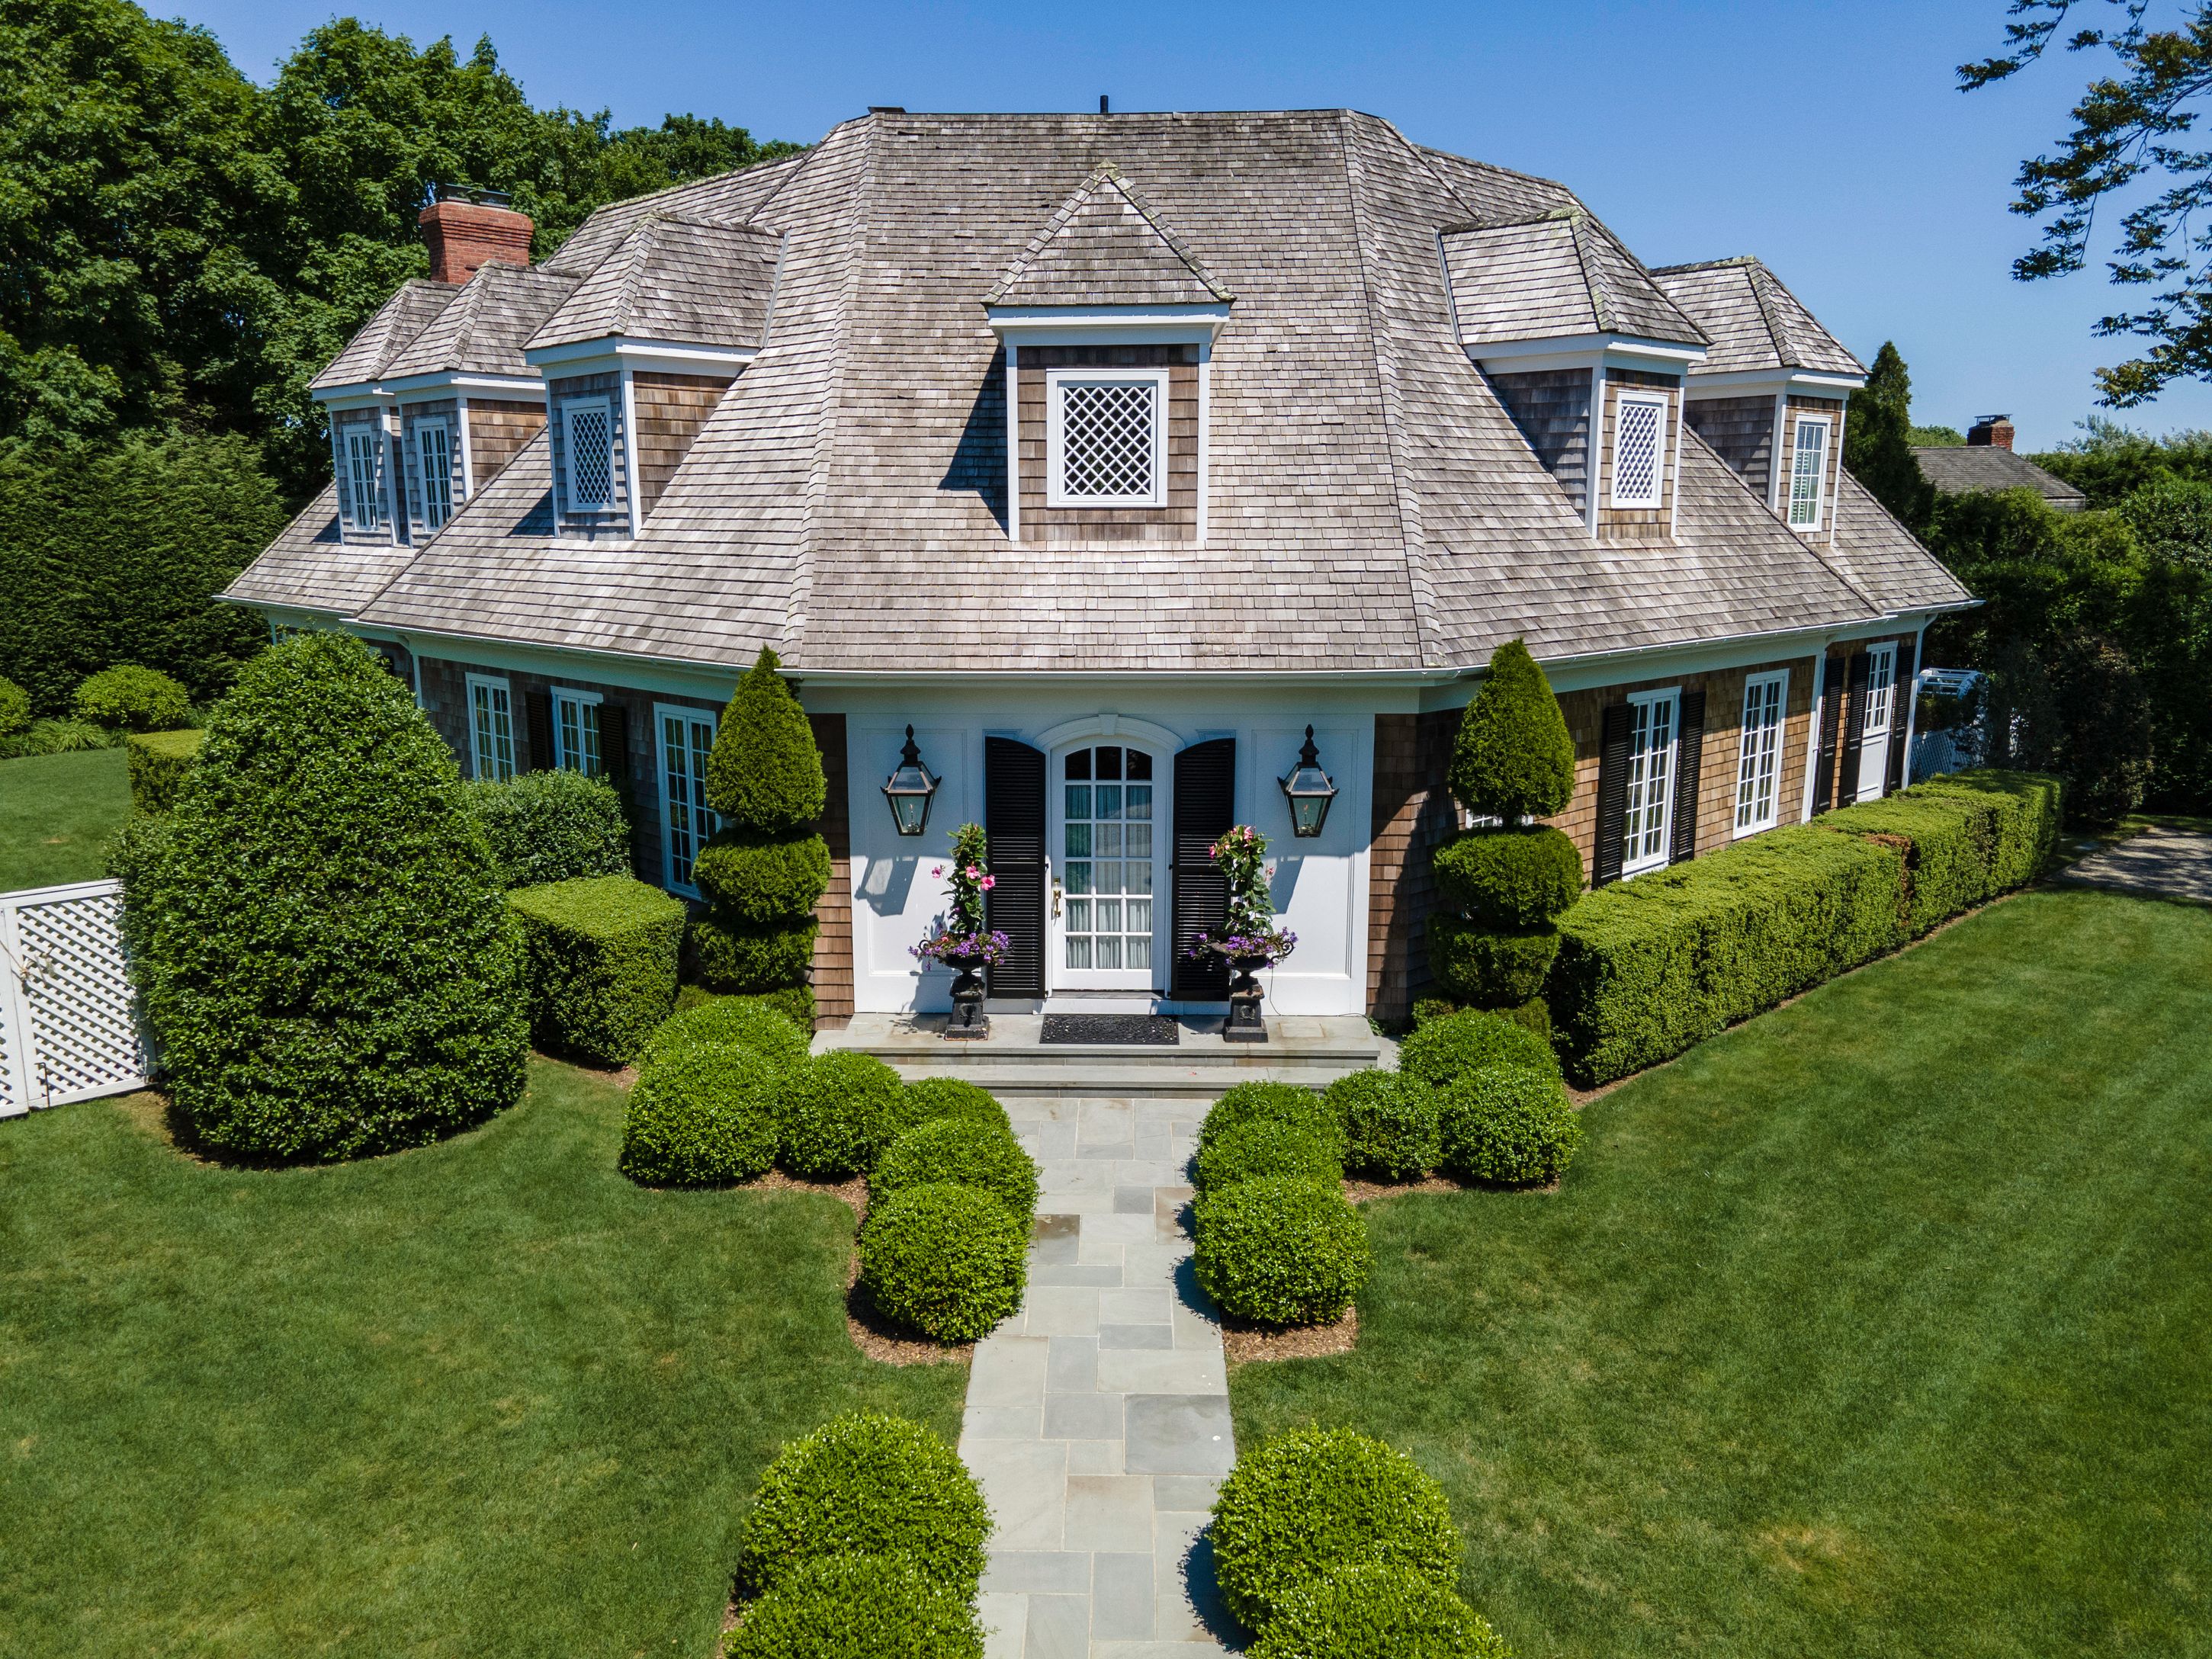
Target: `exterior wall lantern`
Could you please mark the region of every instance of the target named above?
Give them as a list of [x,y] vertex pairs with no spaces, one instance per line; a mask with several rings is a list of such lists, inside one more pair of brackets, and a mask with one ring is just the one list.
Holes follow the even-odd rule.
[[1322,833],[1330,805],[1339,790],[1320,766],[1311,725],[1306,727],[1305,740],[1292,773],[1279,781],[1290,805],[1294,837],[1317,838]]
[[899,836],[917,836],[923,833],[939,780],[923,765],[914,737],[914,728],[908,724],[900,763],[882,788],[890,805]]

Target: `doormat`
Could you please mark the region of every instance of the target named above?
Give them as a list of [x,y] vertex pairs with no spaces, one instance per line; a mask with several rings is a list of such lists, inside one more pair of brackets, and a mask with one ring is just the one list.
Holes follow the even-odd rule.
[[1125,1014],[1049,1014],[1043,1017],[1042,1039],[1044,1044],[1111,1044],[1150,1046],[1174,1046],[1179,1044],[1179,1021],[1171,1016]]

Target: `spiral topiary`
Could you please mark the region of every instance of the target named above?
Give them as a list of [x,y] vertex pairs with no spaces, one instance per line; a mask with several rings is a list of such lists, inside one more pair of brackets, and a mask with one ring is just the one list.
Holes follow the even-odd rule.
[[1439,1088],[1483,1066],[1502,1060],[1559,1073],[1558,1061],[1549,1044],[1519,1022],[1497,1012],[1469,1009],[1430,1019],[1405,1038],[1400,1047],[1399,1065],[1403,1074]]
[[692,969],[701,983],[718,992],[760,994],[803,980],[811,961],[819,924],[811,916],[787,924],[756,927],[725,922],[716,913],[712,912],[692,921],[687,937]]
[[748,1180],[765,1171],[773,1162],[777,1145],[775,1108],[786,1067],[773,1056],[720,1042],[663,1044],[645,1062],[629,1095],[619,1168],[633,1180],[653,1186],[712,1186]]
[[851,1050],[833,1049],[790,1069],[785,1077],[777,1108],[780,1157],[784,1167],[793,1174],[819,1179],[841,1179],[871,1170],[892,1135],[902,1085],[895,1071],[878,1059]]
[[1571,799],[1575,783],[1575,752],[1572,738],[1549,684],[1522,641],[1516,639],[1495,649],[1482,684],[1468,705],[1456,734],[1447,776],[1451,793],[1474,816],[1497,817],[1511,825],[1526,817],[1546,817],[1562,812]]
[[860,1287],[878,1310],[893,1322],[942,1342],[978,1340],[1018,1309],[1025,1285],[1028,1230],[995,1196],[975,1188],[940,1182],[913,1188],[881,1204],[872,1203],[861,1234]]
[[1027,1231],[1033,1219],[1038,1193],[1038,1170],[1007,1127],[970,1119],[945,1118],[923,1123],[896,1136],[882,1156],[870,1178],[870,1203],[889,1200],[910,1189],[935,1182],[949,1182],[985,1192],[998,1199]]
[[1431,971],[1437,981],[1484,1008],[1502,1011],[1524,1004],[1540,994],[1562,944],[1559,931],[1548,924],[1529,928],[1494,928],[1439,913],[1428,919]]
[[1443,902],[1486,927],[1526,928],[1545,925],[1577,901],[1583,889],[1583,870],[1580,852],[1565,833],[1547,825],[1533,824],[1468,833],[1439,848],[1432,857],[1438,892]]
[[1199,1283],[1223,1311],[1238,1319],[1275,1327],[1325,1323],[1341,1316],[1364,1286],[1374,1260],[1364,1222],[1337,1186],[1308,1178],[1259,1178],[1223,1187],[1200,1195],[1194,1206],[1194,1267]]
[[1372,1562],[1347,1566],[1285,1595],[1264,1635],[1250,1650],[1251,1659],[1510,1659],[1510,1650],[1487,1621],[1452,1589],[1403,1565]]
[[884,1555],[837,1555],[806,1562],[744,1610],[743,1621],[720,1650],[727,1659],[983,1659],[984,1637],[970,1603],[950,1587],[933,1583],[903,1558]]
[[1314,1091],[1292,1085],[1255,1081],[1237,1085],[1224,1093],[1208,1110],[1198,1133],[1198,1150],[1202,1153],[1216,1139],[1246,1123],[1261,1120],[1300,1128],[1327,1146],[1340,1160],[1346,1146],[1342,1119]]
[[805,710],[780,673],[775,652],[763,647],[724,709],[707,766],[706,791],[708,805],[727,825],[764,836],[794,831],[816,822],[825,810],[828,782]]
[[756,831],[726,829],[712,838],[693,860],[693,881],[709,904],[731,921],[750,927],[788,926],[791,918],[811,916],[815,904],[831,880],[831,862],[827,841],[818,834],[795,837],[764,836]]
[[941,1076],[920,1079],[907,1084],[892,1115],[899,1133],[926,1122],[945,1119],[994,1124],[1012,1132],[1011,1121],[1005,1107],[986,1090],[964,1079]]
[[1382,1181],[1414,1180],[1437,1165],[1440,1158],[1438,1107],[1434,1091],[1426,1084],[1403,1073],[1370,1068],[1334,1080],[1324,1092],[1324,1099],[1345,1118],[1348,1139],[1346,1169]]
[[1440,1130],[1443,1165],[1462,1178],[1511,1185],[1548,1182],[1565,1170],[1580,1146],[1584,1131],[1555,1072],[1500,1062],[1480,1067],[1441,1091]]
[[1341,1182],[1343,1164],[1329,1146],[1305,1129],[1271,1120],[1253,1120],[1237,1126],[1213,1139],[1194,1160],[1194,1184],[1200,1192],[1208,1192],[1252,1179],[1300,1178],[1328,1184]]

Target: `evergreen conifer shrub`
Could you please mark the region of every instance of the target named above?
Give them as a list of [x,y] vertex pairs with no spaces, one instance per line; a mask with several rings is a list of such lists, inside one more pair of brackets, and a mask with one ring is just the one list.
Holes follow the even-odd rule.
[[27,730],[32,723],[32,709],[28,693],[12,681],[0,677],[0,740],[13,738]]
[[1583,870],[1579,850],[1565,833],[1548,825],[1528,825],[1465,836],[1439,848],[1432,860],[1438,890],[1444,902],[1486,927],[1524,928],[1547,924],[1577,900],[1583,890]]
[[1462,716],[1447,776],[1451,792],[1470,812],[1516,824],[1524,818],[1552,817],[1562,811],[1571,799],[1576,779],[1573,741],[1546,677],[1520,640],[1497,647],[1485,680]]
[[1428,931],[1432,975],[1440,981],[1475,997],[1484,1006],[1502,1011],[1525,1004],[1540,994],[1561,945],[1559,929],[1547,924],[1527,928],[1498,928],[1440,914],[1431,916]]
[[750,927],[788,925],[792,918],[808,918],[831,879],[831,860],[826,840],[817,833],[796,838],[762,836],[756,833],[724,829],[701,850],[693,865],[693,882],[711,906],[732,921]]
[[779,672],[775,653],[764,647],[723,712],[707,768],[707,802],[726,823],[763,836],[795,831],[811,825],[822,816],[826,805],[827,780],[805,713]]
[[211,715],[200,760],[178,795],[166,851],[149,884],[145,1000],[182,1112],[206,1146],[252,1159],[331,1159],[422,1144],[512,1105],[522,1090],[527,1035],[520,946],[481,828],[465,807],[455,760],[404,690],[364,645],[348,636],[321,633],[299,637],[256,657]]

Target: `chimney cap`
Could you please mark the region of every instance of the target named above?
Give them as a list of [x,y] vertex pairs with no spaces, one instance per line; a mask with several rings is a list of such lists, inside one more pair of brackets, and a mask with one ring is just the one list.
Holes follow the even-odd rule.
[[1978,416],[1975,419],[1975,425],[1994,425],[1999,422],[2009,422],[2010,417],[2008,412]]
[[1110,114],[1109,100],[1109,95],[1102,93],[1099,98],[1099,106],[1098,112],[1102,115]]

